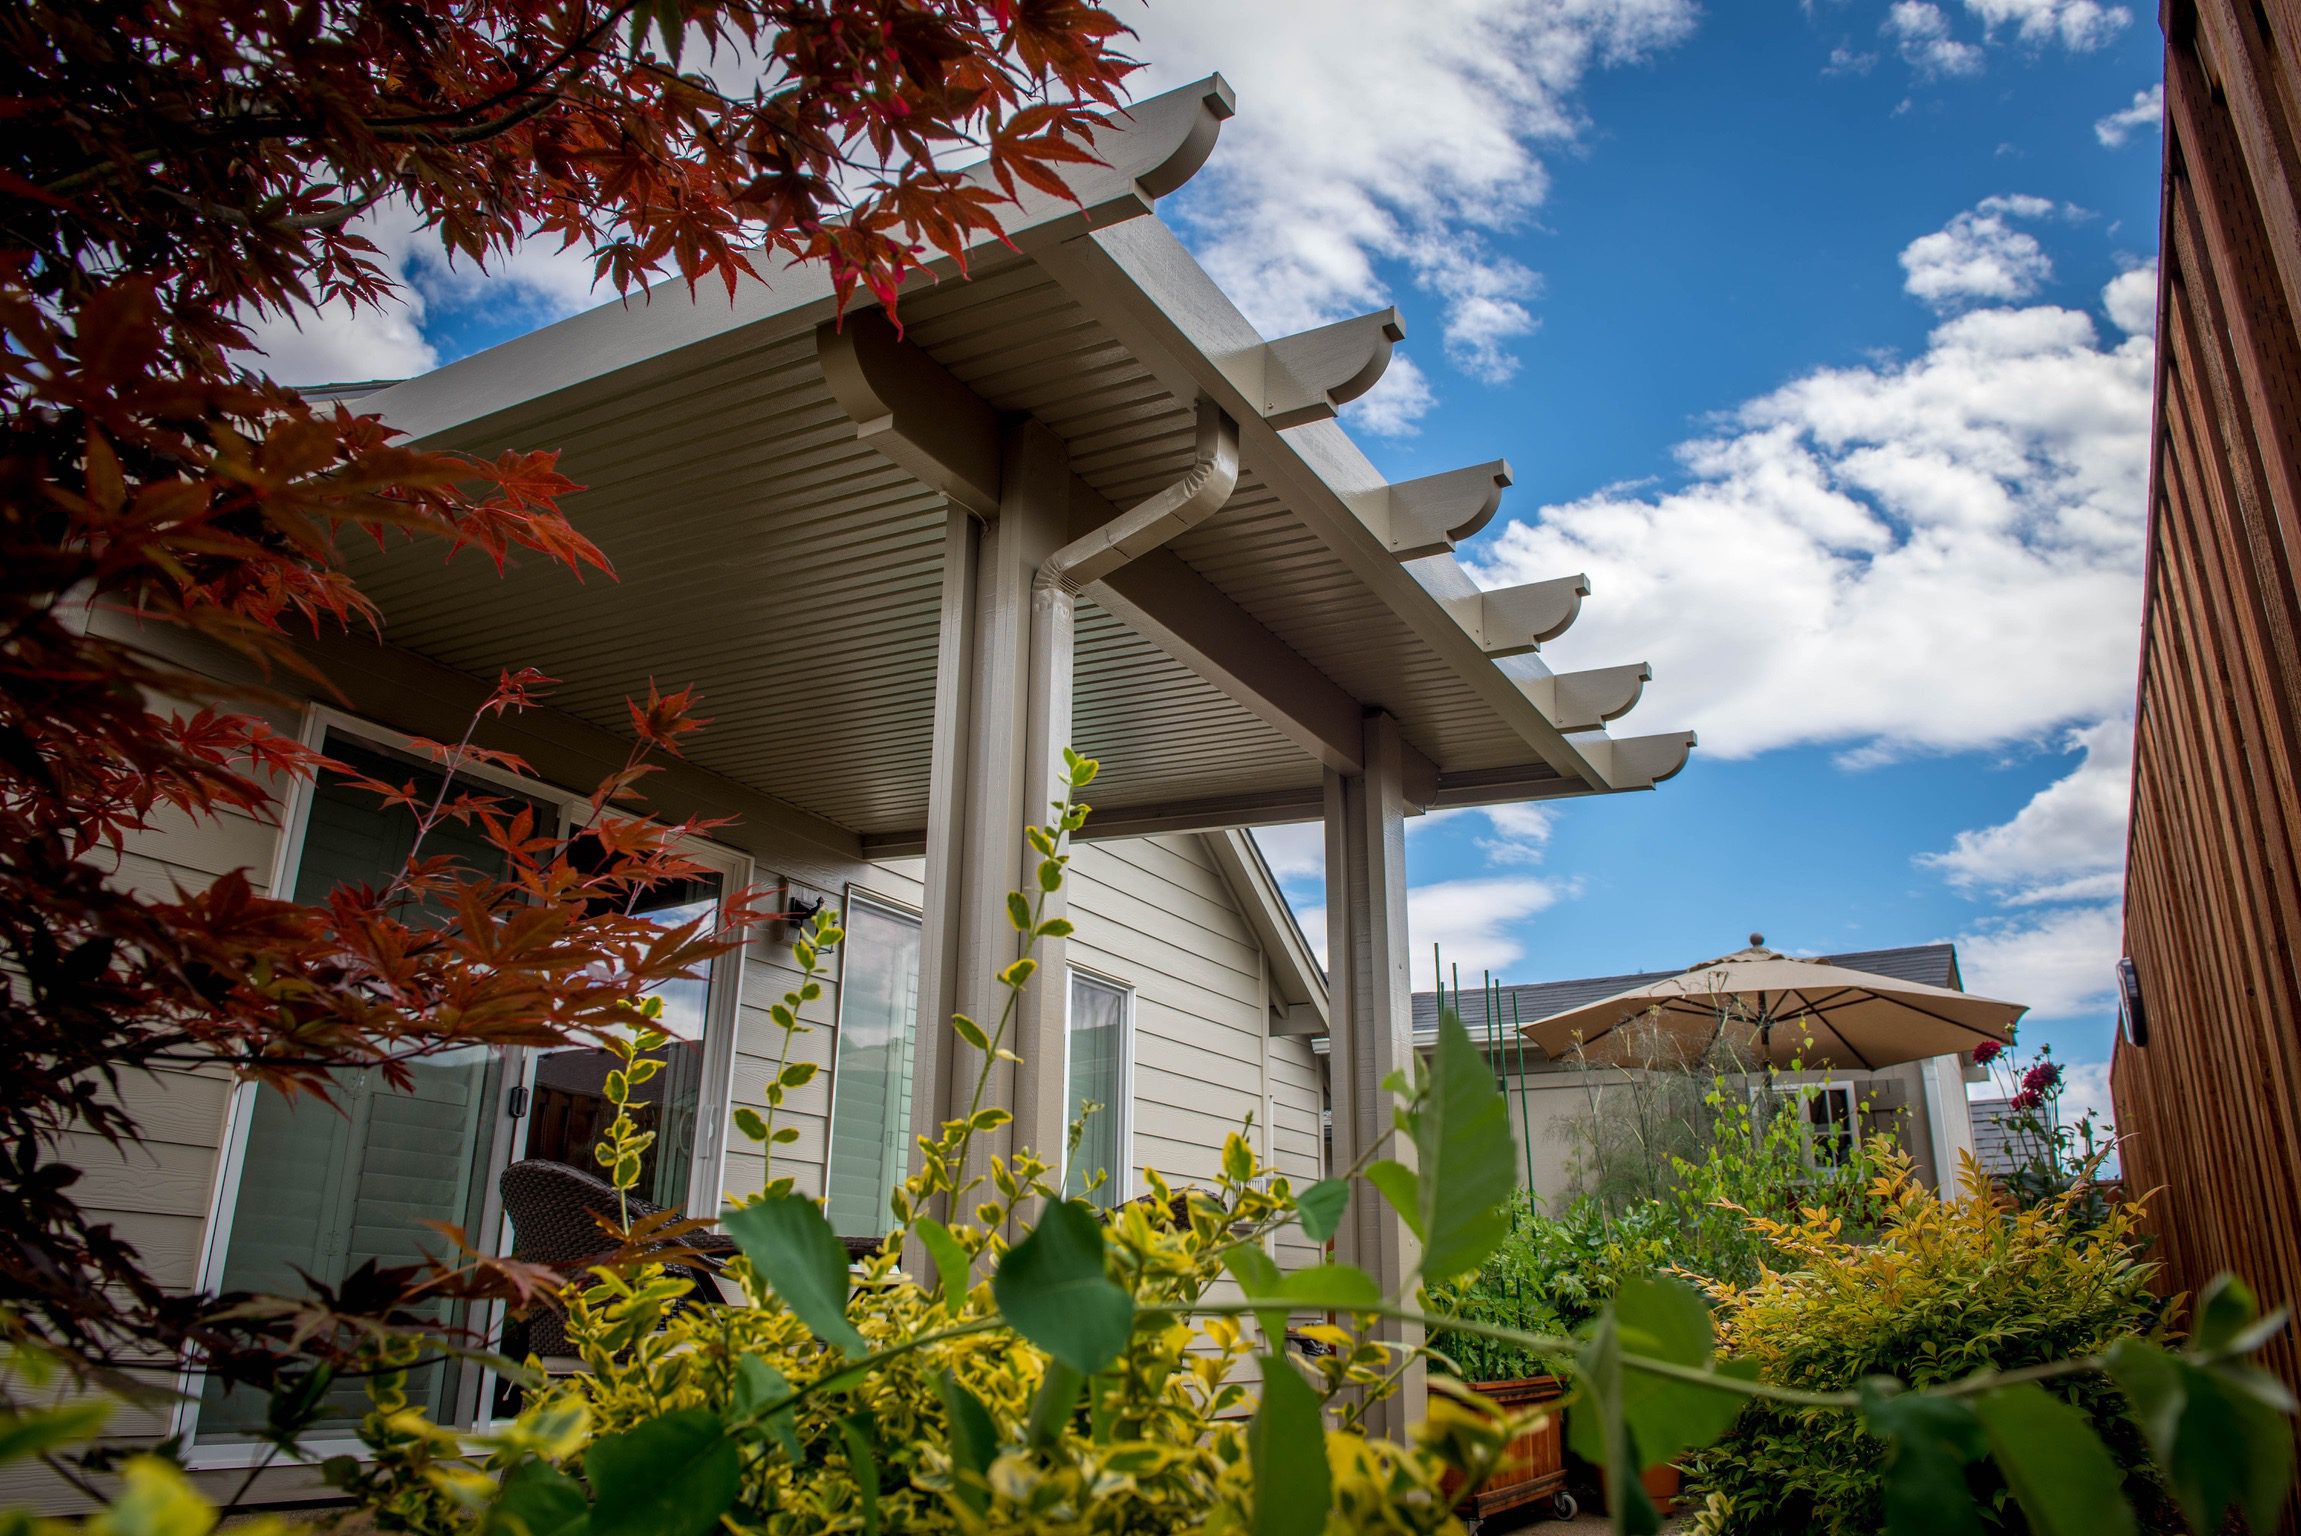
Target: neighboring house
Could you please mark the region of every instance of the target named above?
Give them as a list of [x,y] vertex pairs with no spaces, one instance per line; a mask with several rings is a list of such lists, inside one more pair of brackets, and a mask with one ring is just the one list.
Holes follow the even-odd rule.
[[2015,1172],[2022,1164],[2015,1145],[2015,1132],[2011,1123],[2016,1113],[2009,1098],[1969,1099],[1968,1108],[1973,1127],[1975,1155],[1983,1170],[1994,1177],[2003,1178]]
[[[2122,1181],[2146,1199],[2160,1286],[2196,1297],[2222,1271],[2242,1276],[2266,1313],[2301,1306],[2301,11],[2287,0],[2164,0],[2164,173],[2145,579],[2124,898],[2123,1018],[2110,1069]],[[2301,1335],[2281,1329],[2261,1349],[2264,1366],[2301,1394]],[[2301,1529],[2301,1485],[2286,1500],[2283,1530]]]
[[[659,815],[730,820],[695,852],[710,876],[656,894],[666,917],[690,915],[748,883],[844,908],[849,936],[800,1046],[830,1069],[796,1097],[790,1165],[847,1234],[875,1234],[914,1137],[963,1107],[974,1069],[947,1016],[996,1016],[995,972],[1015,953],[1002,896],[1026,878],[1024,823],[1044,817],[1065,742],[1104,762],[1067,898],[1077,937],[1047,944],[998,1091],[1017,1116],[1000,1143],[1055,1150],[1079,1101],[1109,1104],[1088,1138],[1114,1200],[1141,1190],[1143,1170],[1210,1181],[1225,1134],[1252,1118],[1259,1151],[1298,1180],[1321,1173],[1319,1040],[1334,1053],[1337,1155],[1389,1115],[1380,1086],[1408,1037],[1402,818],[1430,808],[1647,789],[1683,764],[1691,733],[1613,738],[1601,727],[1636,702],[1644,666],[1554,676],[1533,652],[1571,622],[1588,585],[1578,575],[1482,593],[1448,551],[1493,514],[1508,468],[1496,463],[1388,485],[1331,418],[1378,379],[1401,330],[1388,311],[1270,342],[1259,336],[1149,210],[1202,163],[1232,105],[1216,79],[1143,103],[1077,181],[1077,204],[1031,196],[975,254],[972,276],[907,289],[901,334],[869,307],[839,315],[824,272],[780,265],[730,298],[671,284],[643,301],[610,304],[410,381],[339,389],[428,447],[563,447],[573,519],[619,566],[613,582],[387,548],[350,557],[385,634],[323,637],[307,647],[338,693],[288,706],[306,741],[420,777],[408,738],[457,739],[500,669],[533,666],[560,680],[547,708],[483,725],[480,741],[524,758],[535,777],[496,783],[552,825],[626,755],[624,698],[655,681],[698,688],[711,726],[646,787]],[[84,1203],[113,1221],[169,1286],[281,1286],[415,1253],[436,1219],[500,1243],[496,1176],[515,1157],[589,1161],[604,1068],[596,1051],[445,1056],[418,1067],[412,1093],[347,1080],[339,1113],[195,1072],[127,1084],[151,1143],[122,1159],[88,1137],[66,1138]],[[666,997],[673,1064],[651,1084],[663,1137],[642,1194],[702,1212],[759,1187],[757,1149],[728,1143],[732,1106],[758,1103],[775,1036],[765,1010],[792,982],[787,933],[773,927]],[[159,889],[244,868],[263,889],[307,899],[395,870],[411,840],[406,816],[329,782],[290,793],[272,818],[174,822],[129,842],[121,873]],[[1331,990],[1243,830],[1286,818],[1325,821]],[[195,1468],[251,1464],[250,1407],[187,1380],[181,1409],[131,1414],[127,1434],[181,1433]],[[1339,1248],[1395,1284],[1405,1242],[1378,1201],[1356,1201]],[[478,1371],[448,1366],[419,1395],[451,1423],[488,1412]],[[311,1488],[293,1471],[265,1474],[264,1497]],[[187,653],[189,663],[237,679],[227,658]]]
[[[1569,1061],[1547,1059],[1530,1044],[1521,1051],[1512,1027],[1587,1005],[1679,974],[1667,971],[1498,987],[1491,1034],[1485,995],[1474,986],[1462,993],[1456,1008],[1472,1037],[1495,1062],[1509,1102],[1513,1128],[1523,1147],[1530,1140],[1533,1191],[1546,1202],[1560,1202],[1577,1191],[1575,1121],[1592,1115],[1594,1088],[1624,1078],[1620,1069],[1581,1070]],[[1782,1085],[1813,1085],[1807,1111],[1822,1141],[1855,1128],[1864,1135],[1892,1128],[1911,1155],[1919,1178],[1937,1186],[1945,1167],[1954,1176],[1958,1153],[1975,1146],[1975,1128],[1967,1116],[1963,1059],[1954,1054],[1871,1071],[1776,1075]],[[1936,944],[1820,957],[1829,964],[1908,981],[1963,990],[1954,945]],[[1424,1050],[1436,1042],[1438,996],[1424,991],[1414,996],[1415,1045]]]

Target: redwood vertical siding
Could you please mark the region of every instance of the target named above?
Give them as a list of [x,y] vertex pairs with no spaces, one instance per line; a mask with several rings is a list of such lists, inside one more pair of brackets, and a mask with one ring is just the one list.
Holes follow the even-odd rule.
[[[2269,1307],[2301,1303],[2301,694],[2301,604],[2296,601],[2296,555],[2301,547],[2301,224],[2296,201],[2301,105],[2301,0],[2169,0],[2163,18],[2167,39],[2165,187],[2152,497],[2125,921],[2148,1012],[2147,1045],[2118,1041],[2112,1078],[2129,1188],[2147,1191],[2169,1286],[2194,1292],[2219,1270],[2243,1274]],[[2301,1389],[2301,1358],[2290,1333],[2271,1347],[2272,1367]]]

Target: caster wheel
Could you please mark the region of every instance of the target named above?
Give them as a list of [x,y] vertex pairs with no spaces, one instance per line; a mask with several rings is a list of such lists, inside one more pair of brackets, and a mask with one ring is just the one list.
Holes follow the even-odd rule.
[[1555,1519],[1562,1521],[1572,1520],[1578,1515],[1580,1508],[1579,1503],[1571,1493],[1561,1492],[1554,1495],[1551,1500],[1551,1511]]

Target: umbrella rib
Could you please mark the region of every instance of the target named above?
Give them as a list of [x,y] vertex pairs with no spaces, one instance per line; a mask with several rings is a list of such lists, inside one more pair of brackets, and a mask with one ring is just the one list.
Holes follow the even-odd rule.
[[1901,998],[1894,998],[1897,1004],[1928,1017],[1990,1040],[2002,1041],[2002,1037],[1993,1034],[1986,1030],[1968,1024]]

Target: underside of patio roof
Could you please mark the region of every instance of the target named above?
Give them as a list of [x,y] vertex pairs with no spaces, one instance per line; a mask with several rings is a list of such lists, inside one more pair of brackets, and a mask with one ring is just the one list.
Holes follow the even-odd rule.
[[609,304],[362,400],[423,443],[472,451],[556,446],[581,491],[568,511],[616,564],[617,580],[580,584],[555,572],[506,583],[480,563],[377,553],[357,563],[395,644],[473,676],[530,664],[563,679],[558,706],[612,731],[647,680],[698,687],[713,725],[692,748],[697,763],[846,831],[869,854],[916,853],[926,836],[948,509],[998,515],[1001,436],[1034,419],[1068,448],[1074,536],[1104,524],[1190,467],[1196,402],[1210,398],[1239,425],[1237,489],[1213,517],[1084,590],[1075,633],[1073,745],[1104,762],[1092,835],[1315,818],[1327,770],[1357,772],[1365,715],[1386,711],[1405,742],[1407,799],[1416,809],[1646,788],[1682,767],[1691,733],[1613,738],[1602,727],[1634,705],[1647,671],[1637,664],[1555,676],[1535,652],[1571,622],[1588,585],[1571,571],[1527,587],[1481,592],[1449,551],[1493,516],[1509,470],[1500,462],[1390,486],[1333,420],[1337,406],[1374,385],[1402,332],[1388,311],[1276,341],[1260,337],[1149,209],[1202,164],[1232,106],[1217,78],[1146,102],[1096,147],[1107,164],[1077,178],[1078,205],[1033,197],[1007,216],[1009,239],[976,252],[971,273],[906,288],[897,328],[873,308],[838,314],[823,272],[783,266],[734,295],[667,286],[629,304]]

